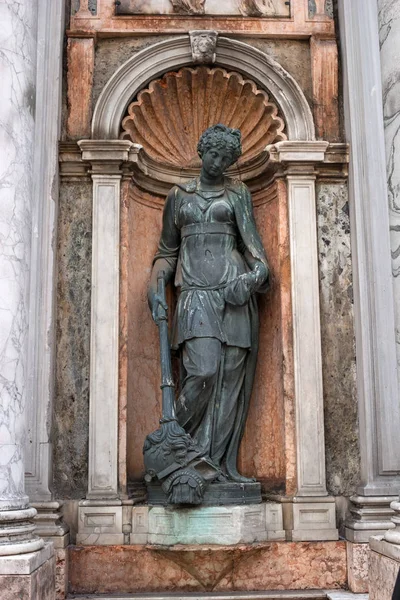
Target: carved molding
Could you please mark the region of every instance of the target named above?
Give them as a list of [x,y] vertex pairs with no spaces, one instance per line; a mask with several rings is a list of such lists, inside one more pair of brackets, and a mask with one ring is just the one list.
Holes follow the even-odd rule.
[[[92,138],[97,139],[117,139],[120,133],[120,126],[128,106],[144,86],[164,73],[192,64],[192,55],[189,36],[182,36],[156,43],[135,54],[118,69],[106,84],[97,102],[94,112],[92,124]],[[219,36],[216,51],[216,65],[238,72],[255,81],[256,85],[271,94],[278,105],[286,124],[288,138],[292,140],[315,140],[314,122],[310,107],[300,87],[290,74],[269,56],[248,44]]]
[[163,78],[151,82],[149,87],[139,93],[137,100],[128,107],[128,115],[122,122],[123,131],[121,138],[141,145],[147,154],[153,161],[178,168],[200,168],[201,161],[197,153],[197,142],[202,132],[207,128],[219,122],[241,129],[243,153],[238,162],[239,167],[254,159],[264,150],[267,145],[286,140],[284,121],[278,115],[278,109],[265,92],[258,89],[254,82],[244,79],[240,74],[219,68],[199,67],[195,69],[184,68],[177,72],[167,73]]

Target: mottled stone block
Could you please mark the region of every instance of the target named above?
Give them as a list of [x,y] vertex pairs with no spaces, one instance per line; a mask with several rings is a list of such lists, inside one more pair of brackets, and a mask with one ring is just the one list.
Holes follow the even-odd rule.
[[346,586],[346,550],[344,542],[299,543],[271,542],[271,543],[229,546],[179,546],[161,549],[152,549],[144,546],[70,547],[70,593],[102,593],[165,592],[172,591],[176,593],[187,591],[198,592],[211,591],[226,592],[233,591],[327,589],[340,589]]
[[56,596],[56,600],[63,600],[67,597],[68,585],[68,550],[65,548],[55,550],[56,563],[55,566],[55,578]]
[[400,563],[392,559],[377,553],[371,550],[369,558],[369,600],[391,600],[396,579],[399,571]]
[[369,545],[365,543],[361,544],[356,544],[351,542],[347,542],[346,545],[348,572],[348,584],[351,591],[359,594],[368,592],[368,578],[369,552]]

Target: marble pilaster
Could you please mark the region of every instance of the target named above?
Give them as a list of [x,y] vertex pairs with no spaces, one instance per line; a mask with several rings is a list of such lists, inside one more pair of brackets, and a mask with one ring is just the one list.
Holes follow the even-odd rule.
[[[400,4],[398,0],[378,0],[378,15],[383,102],[384,124],[389,210],[390,237],[392,264],[392,270],[395,305],[397,362],[400,366],[400,65],[399,61],[400,45]],[[398,374],[400,387],[400,368]]]
[[317,233],[316,218],[315,166],[324,162],[329,143],[324,141],[283,141],[269,147],[271,162],[280,164],[285,170],[288,192],[290,242],[291,254],[291,292],[293,311],[294,376],[296,415],[297,461],[297,490],[296,497],[284,500],[284,521],[288,536],[292,541],[338,540],[334,498],[328,496],[326,485],[321,344],[320,309],[319,298]]
[[[362,530],[362,535],[367,536],[376,532],[381,522],[383,530],[387,522],[387,511],[391,496],[397,494],[400,483],[400,445],[398,433],[400,426],[400,409],[396,359],[395,320],[390,248],[386,166],[382,112],[382,95],[378,29],[378,9],[376,0],[357,0],[350,2],[338,0],[343,65],[346,132],[352,149],[349,180],[351,235],[354,276],[354,302],[361,467],[361,480],[357,490],[358,498],[357,503],[362,506],[361,523],[353,531]],[[359,501],[361,497],[368,497],[372,502]],[[376,502],[379,497],[386,498],[385,502]],[[374,529],[368,529],[368,521]]]

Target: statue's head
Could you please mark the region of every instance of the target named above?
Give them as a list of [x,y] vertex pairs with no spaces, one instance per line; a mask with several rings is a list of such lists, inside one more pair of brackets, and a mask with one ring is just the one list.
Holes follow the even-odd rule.
[[239,130],[231,128],[221,124],[218,124],[209,128],[201,135],[197,148],[198,153],[203,162],[203,167],[209,176],[214,177],[219,177],[231,165],[236,162],[242,153],[241,140],[241,134]]

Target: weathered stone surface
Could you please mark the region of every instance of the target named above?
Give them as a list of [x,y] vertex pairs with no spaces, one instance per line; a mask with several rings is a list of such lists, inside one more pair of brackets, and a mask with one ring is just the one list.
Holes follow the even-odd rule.
[[344,542],[302,543],[273,542],[264,544],[225,547],[217,546],[177,546],[167,550],[158,550],[143,546],[70,547],[70,592],[75,593],[114,593],[185,591],[234,591],[284,589],[338,589],[346,584],[346,551]]
[[63,600],[67,597],[68,579],[68,550],[65,548],[55,550],[56,562],[55,573],[56,600]]
[[369,600],[392,600],[393,591],[399,569],[399,563],[392,559],[377,553],[371,550],[369,561]]
[[312,100],[313,95],[312,86],[312,75],[310,46],[309,42],[304,40],[297,40],[279,39],[281,40],[253,38],[254,39],[245,39],[247,43],[264,52],[270,56],[292,75],[300,86],[311,106]]
[[67,52],[68,60],[68,72],[67,72],[68,96],[67,135],[74,140],[90,136],[91,105],[91,97],[93,76],[94,54],[94,39],[90,38],[76,39],[73,38],[68,40],[68,48]]
[[346,545],[348,572],[348,584],[351,591],[359,594],[368,592],[368,570],[370,549],[368,543],[358,544],[347,542]]
[[353,297],[347,189],[345,183],[325,183],[317,186],[319,264],[323,370],[327,480],[328,491],[334,495],[351,495],[360,480],[357,410],[355,379],[355,347],[353,323]]
[[0,588],[1,600],[55,600],[55,557],[53,556],[43,564],[30,575],[4,575],[0,576]]
[[82,498],[86,493],[87,485],[88,436],[89,380],[90,308],[91,268],[91,217],[92,193],[90,183],[78,183],[61,186],[59,210],[58,255],[57,325],[56,395],[54,406],[54,485],[56,497],[65,498]]
[[121,38],[107,39],[100,39],[96,45],[92,99],[92,106],[94,107],[101,92],[104,86],[117,69],[133,55],[145,48],[160,41],[167,40],[173,36],[163,35],[158,36],[154,35],[153,36],[119,39]]
[[[119,66],[139,51],[157,42],[171,38],[170,35],[152,36],[129,38],[99,39],[96,46],[92,100],[92,106],[94,106],[105,84]],[[311,104],[312,95],[310,47],[308,41],[294,40],[271,40],[255,38],[247,38],[247,43],[263,51],[281,64],[297,81]]]

